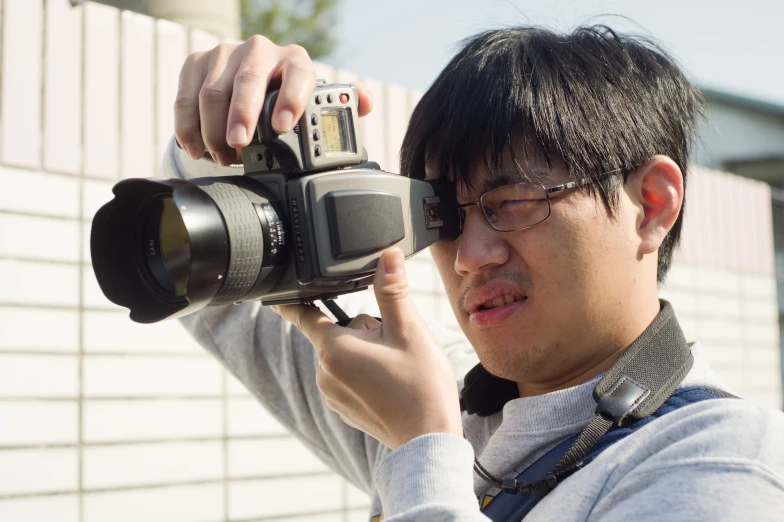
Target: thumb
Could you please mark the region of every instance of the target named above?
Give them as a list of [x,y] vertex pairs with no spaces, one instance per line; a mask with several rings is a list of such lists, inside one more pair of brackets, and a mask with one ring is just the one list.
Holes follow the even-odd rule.
[[399,248],[393,247],[382,253],[377,266],[373,283],[375,295],[383,321],[383,326],[396,330],[403,329],[412,316],[416,317],[416,310],[410,295],[409,287],[405,269],[405,260],[402,252]]

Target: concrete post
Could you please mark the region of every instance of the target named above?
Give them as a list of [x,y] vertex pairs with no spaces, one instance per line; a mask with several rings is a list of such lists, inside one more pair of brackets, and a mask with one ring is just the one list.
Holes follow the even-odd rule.
[[240,38],[240,15],[239,0],[148,0],[149,15],[173,21],[188,26],[216,33],[231,38]]

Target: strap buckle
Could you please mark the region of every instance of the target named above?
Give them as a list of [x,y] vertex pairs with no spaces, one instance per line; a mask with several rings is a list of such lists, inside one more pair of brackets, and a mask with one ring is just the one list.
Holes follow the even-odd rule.
[[619,425],[639,406],[642,401],[650,395],[650,389],[644,386],[627,375],[622,375],[615,383],[605,394],[601,396],[597,402],[596,414]]
[[540,480],[532,482],[519,482],[514,478],[505,478],[503,481],[502,491],[510,494],[529,495],[539,498],[543,498],[558,485],[558,479],[552,474],[547,474]]

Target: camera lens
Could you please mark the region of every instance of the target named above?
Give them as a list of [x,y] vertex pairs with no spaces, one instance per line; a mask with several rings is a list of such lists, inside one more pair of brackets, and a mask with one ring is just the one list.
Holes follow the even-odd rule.
[[190,181],[177,179],[163,180],[128,179],[120,182],[112,189],[116,197],[100,209],[94,218],[90,241],[93,266],[100,287],[109,300],[131,310],[131,320],[148,323],[183,315],[204,307],[234,303],[263,297],[279,282],[287,265],[287,249],[284,225],[276,207],[276,198],[263,184],[243,176],[197,178]]
[[147,209],[148,214],[143,218],[144,228],[144,234],[141,247],[144,253],[147,266],[156,281],[168,293],[178,297],[186,296],[191,264],[191,252],[189,236],[181,214],[170,194],[153,200]]

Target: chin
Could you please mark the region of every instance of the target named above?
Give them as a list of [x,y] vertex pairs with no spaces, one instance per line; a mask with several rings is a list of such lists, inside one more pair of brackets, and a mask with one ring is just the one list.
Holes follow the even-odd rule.
[[476,342],[469,338],[482,364],[491,374],[506,379],[516,381],[523,381],[532,376],[539,374],[545,366],[548,359],[546,352],[548,352],[539,345],[519,342],[517,343],[483,340]]

